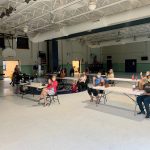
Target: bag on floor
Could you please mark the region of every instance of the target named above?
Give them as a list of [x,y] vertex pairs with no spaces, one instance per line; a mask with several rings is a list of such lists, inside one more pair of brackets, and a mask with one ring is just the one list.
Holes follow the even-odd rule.
[[73,83],[71,88],[71,92],[74,93],[78,92],[77,91],[77,85]]

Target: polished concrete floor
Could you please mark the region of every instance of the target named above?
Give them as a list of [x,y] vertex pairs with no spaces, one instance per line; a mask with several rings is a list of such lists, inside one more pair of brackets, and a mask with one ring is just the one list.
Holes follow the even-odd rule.
[[[87,92],[83,92],[74,94],[60,95],[60,106],[58,103],[54,103],[49,107],[44,107],[36,103],[37,96],[33,97],[30,95],[25,95],[24,100],[18,95],[13,94],[13,88],[9,84],[9,80],[0,81],[0,150],[69,150],[136,150],[150,150],[150,119],[145,119],[144,115],[138,116],[134,116],[133,110],[134,108],[134,103],[125,96],[118,94],[113,94],[108,95],[108,100],[107,105],[104,105],[102,101],[100,105],[96,106],[94,101],[93,103],[89,102],[89,97]],[[120,86],[131,86],[130,84],[120,83],[119,87]]]

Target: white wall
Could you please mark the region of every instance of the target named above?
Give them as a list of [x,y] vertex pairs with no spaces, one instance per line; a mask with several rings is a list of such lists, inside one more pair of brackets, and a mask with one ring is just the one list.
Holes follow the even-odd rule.
[[[103,63],[106,68],[107,56],[112,56],[112,61],[115,71],[119,71],[124,72],[125,70],[125,59],[137,59],[137,70],[138,72],[143,71],[150,70],[150,43],[149,41],[145,42],[130,43],[126,44],[110,46],[106,47],[98,48],[94,48],[92,49],[87,46],[86,43],[84,43],[80,41],[67,39],[68,40],[60,40],[59,43],[59,64],[65,64],[70,63],[71,65],[71,61],[75,59],[80,59],[80,61],[83,57],[84,61],[82,64],[85,64],[86,62],[90,65],[93,61],[93,56],[95,56],[96,54],[98,61]],[[148,56],[148,61],[141,61],[141,57],[144,56]],[[62,58],[63,56],[63,61],[62,63]],[[63,51],[63,55],[62,56],[62,51]],[[93,55],[92,57],[91,54]]]
[[102,52],[104,63],[106,63],[107,57],[108,56],[112,56],[113,63],[124,63],[125,61],[125,59],[137,59],[137,63],[150,63],[150,59],[147,61],[141,61],[141,56],[149,56],[150,58],[150,42],[141,42],[137,43],[132,43],[128,44],[120,45],[105,47],[102,48]]
[[[5,47],[10,47],[10,46],[14,49],[16,50],[16,56],[15,60],[19,60],[21,65],[21,69],[23,69],[23,71],[28,73],[32,73],[32,69],[33,65],[41,63],[40,62],[38,56],[38,52],[40,51],[44,51],[46,54],[46,48],[47,50],[46,43],[47,42],[35,43],[31,43],[33,42],[29,41],[29,49],[17,49],[16,46],[16,39],[13,39],[13,48],[12,45],[12,39],[9,39],[9,43],[7,39],[5,39]],[[3,59],[1,55],[0,60],[0,66],[2,66],[2,61]],[[1,50],[0,50],[1,52],[3,51]]]
[[88,58],[88,49],[89,49],[85,43],[80,42],[76,40],[72,40],[68,39],[69,40],[59,40],[58,43],[58,47],[59,51],[58,49],[59,57],[59,62],[60,66],[63,62],[63,64],[67,64],[67,63],[71,64],[72,60],[80,60],[84,59],[83,60],[82,64],[83,63],[87,62]]
[[[38,52],[40,51],[44,51],[46,54],[46,42],[36,43],[31,43],[33,42],[29,41],[29,49],[17,49],[16,40],[15,38],[13,41],[13,49],[17,50],[16,51],[16,60],[22,61],[21,62],[21,64],[24,65],[33,65],[38,62]],[[8,44],[8,40],[6,38],[5,40],[5,47],[9,47],[11,46],[12,48],[12,41],[13,40],[9,39],[9,43]],[[10,43],[10,46],[9,44]]]

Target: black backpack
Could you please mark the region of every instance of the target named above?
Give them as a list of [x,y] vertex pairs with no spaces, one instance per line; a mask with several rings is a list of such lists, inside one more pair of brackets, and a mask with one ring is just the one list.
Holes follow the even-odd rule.
[[145,84],[144,83],[144,88],[143,88],[146,93],[150,93],[150,82],[149,82]]

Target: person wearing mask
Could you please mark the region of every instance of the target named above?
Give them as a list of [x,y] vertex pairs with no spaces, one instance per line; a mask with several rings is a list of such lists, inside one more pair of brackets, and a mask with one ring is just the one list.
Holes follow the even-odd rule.
[[[145,93],[137,97],[137,103],[139,107],[140,111],[138,114],[146,114],[145,119],[146,118],[149,118],[150,116],[150,112],[149,108],[150,102],[150,75],[148,75],[147,78],[147,84],[146,82],[143,88],[145,92],[143,92]],[[144,103],[144,108],[143,106]],[[144,109],[145,106],[145,111]],[[146,109],[146,113],[145,112]]]
[[[103,92],[103,90],[98,90],[88,87],[88,91],[87,89],[89,95],[91,99],[90,101],[93,102],[93,98],[96,97],[96,103],[99,103],[100,100],[98,99],[100,98],[99,95],[100,94],[104,93]],[[105,82],[103,77],[101,77],[101,73],[98,73],[96,77],[93,77],[93,86],[97,86],[104,85]]]
[[43,99],[44,99],[44,105],[45,107],[48,103],[46,97],[48,95],[54,95],[57,91],[58,82],[56,80],[56,76],[52,76],[52,77],[53,78],[48,80],[48,84],[46,88],[43,89],[40,95],[39,100],[39,101]]

